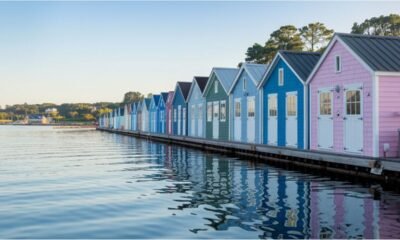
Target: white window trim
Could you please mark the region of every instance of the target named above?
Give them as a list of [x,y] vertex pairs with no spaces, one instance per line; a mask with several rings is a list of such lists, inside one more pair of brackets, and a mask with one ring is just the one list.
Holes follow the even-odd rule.
[[[207,102],[206,117],[207,122],[212,122],[213,118],[213,102]],[[210,106],[211,110],[210,112],[208,111]]]
[[[340,55],[335,55],[334,60],[334,65],[335,73],[340,73],[342,70],[342,60]],[[339,59],[339,69],[337,69],[337,59]]]
[[[283,86],[284,84],[284,70],[283,68],[279,68],[278,73],[278,86]],[[281,77],[282,75],[282,79]]]

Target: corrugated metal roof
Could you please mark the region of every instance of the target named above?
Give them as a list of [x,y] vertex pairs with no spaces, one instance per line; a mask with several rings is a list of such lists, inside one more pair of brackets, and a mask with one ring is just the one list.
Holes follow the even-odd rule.
[[179,86],[183,95],[185,101],[186,101],[190,90],[191,84],[191,82],[178,82],[178,86]]
[[194,78],[201,91],[202,94],[208,81],[208,77],[203,77],[195,76]]
[[256,86],[262,79],[268,67],[268,65],[266,64],[261,64],[247,63],[243,63],[247,71],[257,83],[256,82]]
[[214,68],[213,70],[226,92],[228,92],[239,71],[239,68]]
[[165,103],[167,102],[168,96],[169,93],[167,92],[162,92],[161,94],[162,98]]
[[282,50],[278,52],[280,53],[280,54],[301,79],[302,81],[306,81],[308,77],[317,63],[321,55],[320,53],[310,52],[304,52],[290,51]]
[[155,105],[156,106],[158,106],[160,98],[160,95],[153,95],[152,98],[154,99]]
[[386,36],[377,36],[354,34],[337,33],[336,35],[360,57],[373,71],[400,72],[400,37]]

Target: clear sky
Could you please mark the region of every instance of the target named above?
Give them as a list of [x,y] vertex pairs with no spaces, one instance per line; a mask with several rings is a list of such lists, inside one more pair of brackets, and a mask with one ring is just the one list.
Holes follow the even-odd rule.
[[354,21],[360,22],[367,18],[392,13],[400,13],[400,2],[279,2],[0,2],[0,105],[21,103],[121,101],[124,93],[131,90],[146,93],[173,90],[176,81],[191,81],[194,75],[208,75],[213,66],[234,67],[245,58],[245,50],[255,42],[264,43],[271,32],[283,25],[290,24],[300,27],[311,22],[319,21],[339,32],[349,32]]

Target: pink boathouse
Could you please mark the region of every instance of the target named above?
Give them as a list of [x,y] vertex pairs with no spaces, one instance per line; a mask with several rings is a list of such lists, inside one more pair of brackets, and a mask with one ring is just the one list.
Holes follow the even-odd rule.
[[326,150],[338,153],[355,154],[372,157],[398,157],[398,129],[400,129],[400,37],[389,37],[336,33],[308,79],[310,95],[310,149],[315,150]]

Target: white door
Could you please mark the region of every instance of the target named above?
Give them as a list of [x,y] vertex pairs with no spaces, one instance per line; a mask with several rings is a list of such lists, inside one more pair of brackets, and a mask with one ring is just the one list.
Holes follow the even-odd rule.
[[172,124],[174,120],[173,121],[172,109],[169,109],[169,121],[168,130],[168,134],[171,134],[172,132]]
[[344,91],[345,97],[345,105],[344,109],[345,113],[344,120],[344,150],[348,152],[357,153],[363,153],[363,114],[362,103],[363,99],[361,86],[353,86],[351,87],[345,87],[346,90]]
[[196,124],[196,105],[194,104],[192,105],[191,106],[190,119],[191,123],[190,128],[190,135],[192,136],[196,136],[196,132],[197,128],[195,122]]
[[183,114],[182,112],[183,117],[182,120],[183,118],[182,123],[182,133],[184,134],[181,134],[186,136],[186,128],[187,116],[187,112],[186,108],[183,108]]
[[330,150],[333,149],[333,97],[332,90],[328,89],[323,90],[318,90],[318,117],[317,136],[317,140],[318,148],[322,149],[326,149]]
[[278,136],[278,132],[277,111],[277,94],[269,94],[268,97],[268,135],[267,133],[268,138],[267,143],[271,145],[277,145]]
[[247,142],[250,143],[254,143],[255,141],[255,97],[253,96],[249,97],[247,97]]
[[202,104],[198,104],[198,109],[197,114],[198,120],[197,131],[198,129],[197,136],[199,137],[203,137],[203,108]]
[[213,102],[213,137],[214,139],[218,139],[219,137],[219,103],[220,102],[217,101]]
[[234,102],[234,131],[233,129],[234,135],[234,140],[237,141],[241,141],[241,104],[241,100],[240,98],[236,98]]
[[287,93],[286,94],[286,141],[286,146],[297,147],[298,145],[298,119],[297,96],[297,92],[289,92]]
[[182,108],[181,110],[181,105],[178,106],[178,111],[177,115],[178,113],[177,122],[177,134],[180,135],[181,135],[181,114]]

